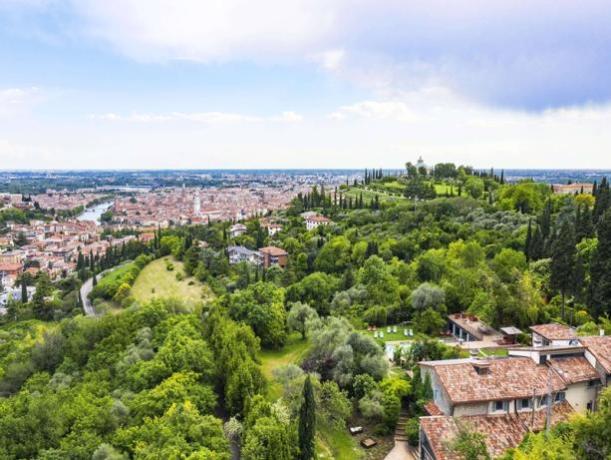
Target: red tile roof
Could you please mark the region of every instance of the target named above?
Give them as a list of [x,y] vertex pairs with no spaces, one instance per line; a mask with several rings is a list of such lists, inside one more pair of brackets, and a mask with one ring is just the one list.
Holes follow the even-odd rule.
[[572,329],[567,326],[556,323],[550,323],[548,324],[544,324],[531,326],[530,329],[534,332],[549,340],[567,340],[571,339],[576,338],[576,334]]
[[[515,357],[492,359],[488,360],[487,372],[479,374],[473,365],[478,361],[468,360],[453,360],[433,362],[421,362],[421,366],[432,366],[453,404],[470,402],[525,398],[532,397],[533,389],[536,395],[543,395],[547,393],[548,366],[542,365],[537,365],[529,358]],[[553,391],[558,391],[563,389],[567,386],[556,373],[552,373],[551,378]]]
[[[488,452],[494,458],[502,455],[505,450],[517,446],[529,431],[540,431],[545,427],[546,415],[546,410],[539,410],[535,412],[534,423],[532,423],[532,412],[521,412],[517,414],[467,416],[458,418],[447,416],[420,417],[420,425],[437,460],[459,460],[463,457],[451,451],[451,442],[458,432],[461,424],[467,428],[483,434]],[[567,419],[573,410],[569,403],[565,401],[552,406],[552,425]]]
[[581,382],[597,379],[600,377],[597,371],[588,361],[584,356],[573,356],[572,357],[552,358],[549,362],[552,367],[567,384],[571,384]]
[[603,367],[607,373],[611,373],[611,336],[592,336],[590,337],[582,337],[579,339],[583,346],[587,347],[588,351],[593,354]]
[[285,256],[289,254],[284,250],[280,248],[272,246],[268,246],[270,247],[264,247],[259,249],[260,252],[265,254],[269,254],[271,256]]
[[431,416],[435,416],[444,415],[443,411],[433,402],[435,401],[430,401],[425,404],[423,408],[424,408],[425,412]]

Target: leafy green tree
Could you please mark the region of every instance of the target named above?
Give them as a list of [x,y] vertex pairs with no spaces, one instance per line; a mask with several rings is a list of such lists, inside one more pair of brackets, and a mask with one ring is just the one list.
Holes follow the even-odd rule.
[[283,346],[286,340],[286,312],[284,306],[284,290],[271,283],[259,282],[249,286],[245,289],[237,292],[227,298],[230,316],[236,320],[245,322],[250,325],[255,333],[261,340],[262,346],[276,348]]
[[287,316],[287,323],[289,328],[300,333],[304,341],[306,339],[308,322],[317,319],[318,317],[316,310],[303,303],[297,302],[292,305]]

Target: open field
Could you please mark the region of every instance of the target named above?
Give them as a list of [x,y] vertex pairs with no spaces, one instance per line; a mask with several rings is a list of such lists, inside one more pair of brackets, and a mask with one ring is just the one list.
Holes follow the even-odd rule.
[[[155,260],[142,269],[135,282],[131,290],[131,294],[138,302],[145,302],[155,298],[176,298],[188,305],[193,306],[210,297],[213,295],[209,288],[193,277],[186,278],[179,281],[176,274],[184,274],[182,262],[175,260],[169,256]],[[166,269],[169,262],[174,268],[171,270]]]

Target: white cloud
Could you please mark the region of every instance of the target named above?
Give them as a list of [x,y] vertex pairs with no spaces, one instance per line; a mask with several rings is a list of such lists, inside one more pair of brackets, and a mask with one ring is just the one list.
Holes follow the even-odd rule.
[[219,112],[173,112],[165,114],[135,113],[128,115],[123,115],[115,113],[95,114],[91,114],[88,118],[94,120],[114,122],[145,123],[162,123],[174,121],[184,121],[196,123],[213,124],[248,123],[258,123],[271,122],[292,123],[301,122],[304,118],[300,115],[291,111],[287,111],[277,115],[268,117],[247,115],[237,113]]
[[311,59],[313,62],[317,63],[327,70],[331,71],[335,71],[339,69],[345,59],[346,55],[345,50],[341,49],[331,49],[323,52],[314,54]]
[[382,119],[391,119],[396,121],[411,122],[418,120],[421,118],[417,113],[409,109],[406,103],[399,101],[376,101],[368,100],[349,105],[343,106],[333,113],[329,114],[330,119],[343,120],[347,118],[354,117]]
[[40,92],[38,88],[34,87],[28,88],[14,88],[0,89],[0,107],[22,105],[26,103],[31,102],[38,96]]
[[324,0],[208,0],[73,0],[73,7],[86,19],[85,32],[91,36],[105,40],[126,54],[139,59],[149,60],[182,59],[201,61],[209,61],[258,57],[264,60],[267,53],[276,57],[308,50],[331,31],[336,21],[334,7],[329,8]]

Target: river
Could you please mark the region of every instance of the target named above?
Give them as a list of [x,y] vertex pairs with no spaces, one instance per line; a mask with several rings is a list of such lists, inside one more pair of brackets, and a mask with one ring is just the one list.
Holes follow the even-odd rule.
[[110,201],[108,202],[104,202],[89,208],[85,209],[85,211],[76,218],[81,221],[95,221],[99,226],[100,222],[101,215],[111,207],[114,202]]

